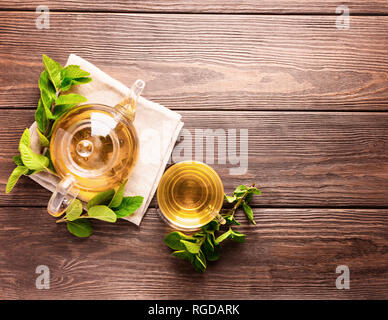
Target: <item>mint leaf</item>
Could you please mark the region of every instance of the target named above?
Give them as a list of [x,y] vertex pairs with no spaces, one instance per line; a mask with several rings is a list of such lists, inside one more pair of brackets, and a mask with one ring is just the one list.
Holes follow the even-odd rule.
[[87,209],[89,209],[94,206],[99,205],[108,205],[113,197],[115,193],[113,189],[109,189],[111,190],[104,191],[99,193],[90,200],[87,204]]
[[72,108],[76,105],[74,104],[64,104],[66,105],[61,105],[55,106],[53,113],[53,119],[56,120],[60,118],[60,117],[66,113]]
[[88,237],[92,234],[93,230],[90,222],[86,219],[78,219],[76,220],[67,222],[67,228],[70,233],[78,237]]
[[87,101],[87,99],[83,96],[78,94],[70,93],[71,94],[62,95],[58,97],[55,101],[56,108],[59,105],[72,105],[74,106],[80,103]]
[[211,221],[207,224],[201,228],[202,230],[206,232],[210,232],[219,230],[219,225],[220,225],[218,221],[217,220],[213,220]]
[[58,97],[55,101],[55,107],[53,113],[53,117],[56,121],[58,119],[64,114],[72,108],[80,103],[87,101],[87,99],[81,95],[77,94],[69,94],[65,95],[62,95]]
[[44,70],[41,74],[39,81],[39,86],[41,93],[44,91],[46,91],[51,99],[55,99],[56,97],[56,90],[52,83],[46,70]]
[[40,170],[30,170],[30,168],[26,174],[24,175],[29,176],[31,176],[29,175],[35,174],[43,170],[44,169]]
[[236,220],[235,219],[233,215],[228,215],[230,216],[225,216],[224,219],[226,220],[227,224],[232,225],[230,224],[239,225],[241,224]]
[[231,240],[232,238],[234,241],[242,243],[245,242],[246,237],[245,234],[243,234],[239,232],[234,231],[232,230]]
[[209,233],[208,236],[212,242],[215,249],[220,246],[218,245],[220,244],[216,243],[216,241],[215,234],[213,233]]
[[243,209],[246,215],[251,222],[252,223],[255,225],[256,224],[255,220],[254,222],[253,211],[251,207],[244,201],[243,200],[242,206],[243,204]]
[[205,247],[206,247],[211,251],[213,252],[215,249],[210,237],[206,237],[206,240],[204,242]]
[[14,162],[17,166],[24,166],[23,161],[22,163],[21,156],[19,155],[17,156],[13,156],[12,158]]
[[49,163],[49,159],[46,157],[42,155],[34,153],[31,149],[31,148],[23,144],[22,143],[19,147],[19,149],[21,154],[21,158],[23,162],[26,167],[32,170],[41,170],[46,169]]
[[81,201],[77,199],[74,199],[74,200],[67,209],[66,212],[66,217],[68,220],[69,221],[73,221],[79,218],[83,211],[83,209]]
[[45,133],[48,123],[48,118],[46,110],[42,101],[42,99],[39,99],[38,106],[35,112],[35,120],[39,129],[42,133]]
[[230,238],[232,235],[232,230],[230,229],[218,237],[216,238],[215,243],[218,244],[225,240]]
[[121,184],[117,191],[116,191],[114,196],[109,204],[109,207],[116,208],[114,207],[119,207],[122,202],[124,194],[124,189],[126,185],[127,181],[126,179],[125,182]]
[[43,63],[48,74],[49,78],[54,86],[54,87],[57,91],[60,87],[61,81],[61,77],[60,73],[62,69],[62,66],[57,62],[45,55],[43,55]]
[[90,73],[80,69],[80,66],[76,65],[70,65],[66,67],[61,71],[62,84],[61,82],[61,90],[64,91],[70,90],[71,86],[81,84],[87,83],[92,81],[93,80],[89,77]]
[[74,79],[70,78],[64,78],[62,81],[61,85],[61,89],[62,91],[66,91],[70,89],[73,85],[78,85],[88,83],[92,81],[92,78],[88,77],[81,77],[83,78],[78,78]]
[[173,251],[172,255],[181,259],[186,260],[192,262],[194,258],[194,256],[188,252],[184,250]]
[[214,252],[208,252],[210,251],[204,252],[204,253],[206,257],[207,260],[210,261],[217,261],[219,258],[219,251],[217,250],[212,251]]
[[237,200],[236,196],[229,196],[225,194],[224,195],[224,199],[229,203],[232,203]]
[[253,193],[248,193],[248,195],[244,198],[246,199],[244,199],[247,204],[250,204],[248,203],[252,200],[253,196]]
[[28,128],[23,132],[23,134],[19,143],[19,150],[21,154],[21,159],[24,165],[28,167],[29,169],[34,170],[42,170],[46,168],[49,160],[45,157],[43,155],[37,154],[32,151],[30,147],[31,141],[30,132]]
[[239,198],[240,197],[248,190],[247,186],[243,185],[239,185],[234,191],[233,193],[235,197]]
[[88,211],[88,216],[92,218],[98,219],[103,221],[115,223],[117,219],[117,217],[113,210],[112,210],[108,207],[104,205],[99,205],[91,207]]
[[6,193],[9,193],[13,188],[17,182],[20,177],[28,172],[28,168],[24,166],[19,166],[14,169],[9,178],[6,187]]
[[81,69],[79,65],[68,65],[61,70],[61,77],[62,79],[67,78],[73,79],[87,77],[91,74],[90,73]]
[[40,139],[41,147],[49,147],[49,140],[39,131],[41,130],[36,129],[38,130],[36,130],[38,134]]
[[19,142],[19,152],[20,150],[20,146],[22,145],[26,145],[24,146],[30,147],[31,141],[31,137],[30,132],[28,128],[26,128],[23,133]]
[[180,240],[181,243],[183,244],[187,251],[193,254],[195,254],[199,253],[201,245],[199,244],[201,243],[195,243],[188,241],[184,240]]
[[41,99],[45,108],[45,109],[47,116],[51,113],[52,103],[53,102],[55,98],[51,97],[46,90],[43,90],[41,93]]
[[193,266],[198,272],[203,273],[205,272],[206,268],[206,259],[203,253],[200,251],[195,257],[193,262],[192,263]]
[[249,187],[249,192],[257,195],[261,195],[262,193],[258,188],[254,187]]
[[218,251],[215,247],[212,240],[211,236],[209,235],[206,240],[201,247],[201,249],[203,252],[207,260],[211,261],[215,261],[218,260],[219,256],[219,252]]
[[115,208],[115,214],[116,214],[118,218],[121,218],[131,215],[140,207],[142,203],[144,198],[141,196],[133,196],[131,197],[127,196],[129,197],[124,197],[119,207]]
[[185,248],[184,244],[180,242],[182,241],[180,240],[195,240],[191,237],[187,236],[180,232],[176,231],[169,233],[165,238],[164,240],[167,246],[174,250],[184,250]]

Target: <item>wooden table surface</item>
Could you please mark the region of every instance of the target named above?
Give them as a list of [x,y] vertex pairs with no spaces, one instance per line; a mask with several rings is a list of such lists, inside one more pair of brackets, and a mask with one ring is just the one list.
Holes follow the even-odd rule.
[[[0,259],[0,299],[287,299],[388,299],[388,1],[287,0],[129,1],[122,0],[88,1],[16,1],[1,0],[0,5]],[[24,176],[10,195],[3,194],[8,177],[14,166],[11,158],[17,151],[18,140],[23,130],[32,123],[39,95],[37,84],[42,67],[41,57],[43,53],[65,64],[69,53],[75,53],[90,61],[125,84],[130,84],[137,78],[145,79],[147,85],[144,96],[182,114],[186,129],[249,129],[249,167],[246,175],[230,176],[228,166],[216,163],[214,167],[220,175],[228,193],[238,184],[256,182],[264,193],[253,202],[257,226],[242,225],[239,230],[247,233],[247,244],[228,243],[223,247],[220,261],[210,264],[205,275],[195,273],[189,265],[170,256],[170,251],[163,243],[164,235],[171,230],[157,217],[154,199],[139,229],[125,221],[115,224],[95,223],[95,233],[88,239],[78,239],[69,234],[64,225],[57,225],[45,210],[50,193]],[[37,265],[48,265],[51,272],[50,290],[38,290],[35,286]],[[39,4],[50,6],[50,29],[36,29],[36,9]],[[338,290],[335,285],[338,265],[347,265],[350,270],[350,290]],[[340,30],[336,28],[336,7],[346,4],[350,11],[350,29]]]

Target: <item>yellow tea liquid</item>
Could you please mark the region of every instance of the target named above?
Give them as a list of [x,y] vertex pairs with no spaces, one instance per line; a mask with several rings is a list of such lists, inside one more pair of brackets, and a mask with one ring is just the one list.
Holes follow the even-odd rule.
[[184,161],[176,164],[170,167],[164,174],[160,182],[157,192],[157,199],[160,211],[169,224],[176,228],[185,230],[190,229],[194,230],[206,224],[215,218],[215,216],[220,210],[222,206],[224,197],[224,190],[221,180],[216,172],[210,167],[203,163],[191,161]]
[[75,187],[80,190],[80,196],[83,200],[87,201],[98,192],[114,188],[123,182],[132,171],[138,156],[138,146],[136,134],[132,128],[118,120],[120,116],[116,117],[114,109],[98,105],[98,109],[92,106],[81,106],[70,111],[54,129],[50,146],[51,157],[58,174],[64,176],[69,173],[75,177],[77,182]]

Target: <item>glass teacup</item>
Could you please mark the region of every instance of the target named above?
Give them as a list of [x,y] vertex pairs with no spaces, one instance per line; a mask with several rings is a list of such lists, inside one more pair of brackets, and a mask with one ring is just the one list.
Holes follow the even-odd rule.
[[159,184],[157,192],[157,198],[160,215],[165,222],[174,228],[179,230],[192,231],[196,230],[216,218],[222,223],[226,222],[219,213],[223,204],[224,194],[224,190],[222,182],[216,171],[209,166],[203,163],[195,161],[184,161],[173,165],[166,170]]

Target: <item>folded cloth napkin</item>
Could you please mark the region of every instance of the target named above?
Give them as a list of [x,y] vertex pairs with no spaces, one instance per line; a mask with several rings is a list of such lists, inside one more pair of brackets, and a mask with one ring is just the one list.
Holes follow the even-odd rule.
[[[129,179],[124,192],[124,196],[131,196],[140,195],[144,197],[143,205],[131,216],[125,219],[137,225],[139,225],[155,193],[157,187],[173,149],[174,145],[182,127],[181,116],[165,107],[141,97],[140,97],[136,106],[136,114],[134,124],[139,137],[140,146],[139,159]],[[80,94],[86,97],[89,103],[97,103],[114,106],[130,93],[130,89],[108,75],[89,62],[71,53],[69,57],[66,65],[78,65],[84,70],[90,72],[90,77],[94,80],[87,84],[78,85],[73,87],[72,92]],[[60,179],[56,176],[47,172],[41,172],[30,176],[35,181],[53,193]],[[31,135],[31,148],[36,151],[39,150],[39,138],[35,129],[36,123],[30,127]]]

